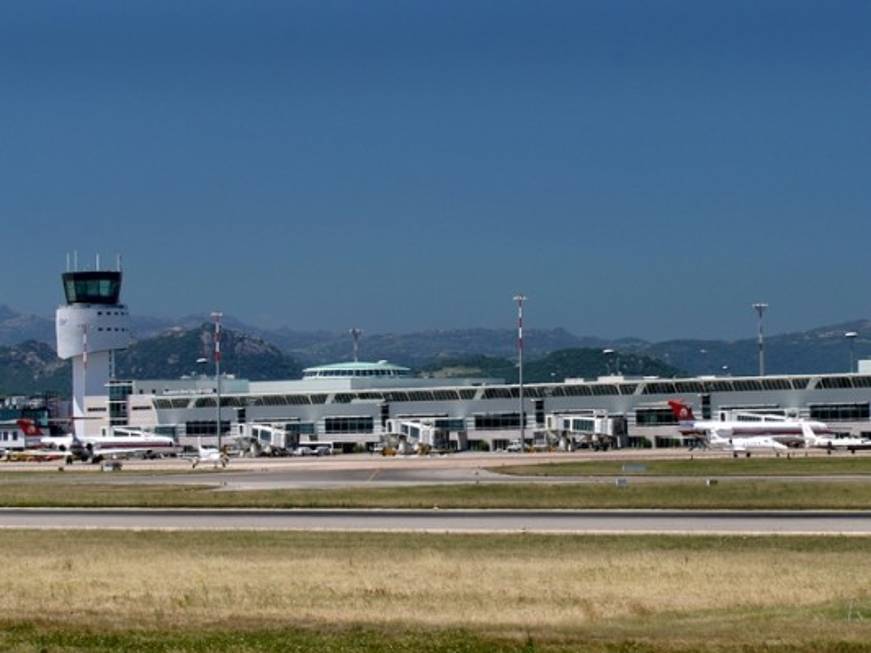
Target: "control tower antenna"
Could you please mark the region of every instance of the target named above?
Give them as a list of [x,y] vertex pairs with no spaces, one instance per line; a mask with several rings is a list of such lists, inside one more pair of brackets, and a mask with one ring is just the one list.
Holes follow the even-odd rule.
[[358,362],[359,358],[359,340],[363,332],[361,329],[355,328],[350,328],[349,333],[353,339],[353,358],[354,362]]
[[78,254],[77,250],[73,250],[73,270],[74,272],[78,272]]
[[66,266],[65,270],[66,272],[70,272],[70,254],[68,251],[66,254]]
[[100,254],[96,252],[95,270],[98,271],[101,269],[101,265]]
[[121,256],[120,254],[116,254],[116,271],[121,272],[122,267],[121,262]]

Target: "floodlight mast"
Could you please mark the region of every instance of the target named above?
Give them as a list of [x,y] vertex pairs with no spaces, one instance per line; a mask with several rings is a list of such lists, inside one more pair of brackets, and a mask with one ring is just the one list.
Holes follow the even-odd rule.
[[855,370],[854,344],[857,337],[858,333],[854,331],[849,331],[844,334],[844,337],[848,340],[850,353],[850,362],[849,373],[853,373]]
[[605,358],[606,366],[606,372],[608,375],[612,374],[611,367],[611,359],[615,354],[615,350],[611,348],[602,349],[602,353]]
[[768,304],[763,302],[759,302],[752,304],[752,306],[758,314],[758,354],[759,376],[765,376],[764,351],[763,320],[764,311],[768,308]]
[[223,316],[223,312],[212,312],[211,316],[214,321],[214,334],[213,338],[216,381],[216,423],[217,447],[220,452],[222,443],[221,414],[221,374],[220,370],[221,356],[220,344],[221,332],[221,320]]
[[364,331],[358,328],[350,328],[349,333],[353,339],[353,358],[354,362],[358,362],[359,358],[359,340]]
[[525,423],[523,375],[523,304],[527,298],[522,294],[516,294],[513,299],[517,304],[518,310],[518,337],[517,341],[518,355],[519,417],[521,453],[525,448]]

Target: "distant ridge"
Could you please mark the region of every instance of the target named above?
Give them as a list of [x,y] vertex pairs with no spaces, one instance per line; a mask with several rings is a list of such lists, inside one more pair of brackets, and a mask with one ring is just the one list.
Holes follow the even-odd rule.
[[[580,348],[614,348],[625,354],[638,354],[661,360],[673,368],[692,374],[755,374],[757,370],[756,343],[753,337],[737,340],[678,339],[656,342],[633,338],[610,339],[576,335],[562,328],[548,329],[531,329],[526,330],[526,351],[530,361],[560,350]],[[514,329],[465,328],[422,331],[402,334],[366,333],[361,342],[361,357],[370,360],[384,359],[418,368],[429,366],[435,361],[477,356],[513,359],[516,355],[516,334]],[[766,372],[771,373],[821,373],[846,371],[849,364],[849,347],[843,333],[853,330],[859,334],[854,343],[856,358],[871,357],[871,320],[862,319],[791,333],[768,336],[766,340]],[[229,315],[223,321],[227,328],[272,345],[299,366],[345,360],[351,357],[351,341],[346,331],[296,331],[289,328],[265,329],[247,324]],[[54,322],[48,318],[20,313],[5,305],[0,305],[0,345],[12,346],[31,340],[54,346]],[[166,334],[170,329],[185,331],[199,328],[209,320],[206,314],[194,314],[175,319],[132,315],[134,339],[141,341]]]

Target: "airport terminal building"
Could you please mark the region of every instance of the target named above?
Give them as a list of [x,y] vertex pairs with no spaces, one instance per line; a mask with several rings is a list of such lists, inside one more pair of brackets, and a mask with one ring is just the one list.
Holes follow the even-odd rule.
[[[493,379],[438,379],[413,377],[407,369],[381,361],[373,363],[346,363],[307,369],[302,380],[257,382],[230,377],[222,378],[221,431],[228,436],[243,432],[245,424],[268,424],[278,426],[306,441],[328,441],[338,450],[371,449],[401,425],[420,424],[441,432],[449,449],[504,449],[520,435],[520,387]],[[568,379],[562,382],[524,385],[523,416],[527,438],[543,437],[545,433],[590,435],[606,417],[616,444],[623,447],[670,447],[690,445],[679,433],[667,400],[680,399],[692,406],[697,418],[716,419],[720,411],[762,412],[813,419],[828,423],[836,433],[871,436],[871,370],[861,363],[859,374],[665,378],[602,377],[594,380]],[[217,431],[216,379],[201,377],[175,380],[111,381],[105,407],[89,401],[89,416],[103,418],[89,423],[90,427],[131,426],[174,435],[183,443],[213,440]]]

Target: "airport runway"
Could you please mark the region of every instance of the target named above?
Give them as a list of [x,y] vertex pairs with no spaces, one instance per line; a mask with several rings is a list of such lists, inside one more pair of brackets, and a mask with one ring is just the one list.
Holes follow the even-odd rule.
[[289,510],[188,509],[0,509],[0,528],[73,528],[218,530],[225,529],[459,532],[507,533],[512,532],[570,533],[777,534],[832,534],[871,535],[871,511],[714,511],[584,510]]

